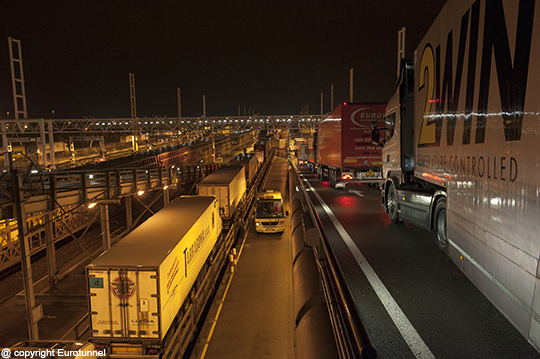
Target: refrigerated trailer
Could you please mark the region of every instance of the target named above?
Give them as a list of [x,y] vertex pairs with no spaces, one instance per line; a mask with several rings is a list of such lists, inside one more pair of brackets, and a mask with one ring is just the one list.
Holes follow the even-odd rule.
[[376,131],[384,126],[383,120],[386,107],[385,104],[353,103],[342,103],[326,118],[317,127],[317,158],[314,166],[320,179],[328,179],[333,188],[344,188],[347,183],[378,183],[382,180],[381,165],[382,164],[380,147],[372,143],[372,131]]
[[240,153],[229,161],[229,165],[238,166],[244,166],[245,176],[246,180],[246,184],[249,188],[251,186],[257,175],[257,172],[259,168],[259,162],[257,154],[253,153]]
[[191,294],[195,284],[203,279],[209,266],[207,259],[221,235],[221,222],[216,198],[203,196],[182,196],[169,204],[88,265],[86,269],[89,300],[91,340],[98,348],[105,348],[108,358],[142,357],[146,358],[171,357],[170,349],[185,324],[182,319],[189,316],[192,324],[198,321],[191,316],[196,315],[191,301],[197,296]]
[[393,222],[406,221],[434,231],[439,246],[487,297],[536,348],[540,348],[540,136],[540,69],[534,65],[540,63],[540,13],[535,1],[467,0],[449,0],[415,51],[414,61],[402,60],[397,91],[388,104],[385,119],[385,139],[381,140],[383,165],[382,203]]
[[215,195],[217,199],[221,217],[224,224],[224,229],[228,229],[232,221],[235,210],[242,199],[246,191],[246,179],[244,166],[238,165],[226,166],[221,167],[203,179],[197,186],[197,194],[205,196]]

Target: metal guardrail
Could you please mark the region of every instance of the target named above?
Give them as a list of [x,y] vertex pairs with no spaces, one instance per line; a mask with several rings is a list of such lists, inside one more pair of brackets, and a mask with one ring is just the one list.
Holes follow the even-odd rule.
[[[377,357],[377,353],[372,344],[346,280],[324,230],[322,223],[308,194],[303,184],[296,167],[292,166],[294,174],[294,180],[297,191],[302,191],[302,203],[309,213],[309,216],[318,235],[319,243],[313,243],[310,237],[310,244],[316,244],[312,246],[318,266],[324,294],[340,358],[347,359],[373,359]],[[305,227],[309,226],[304,222]]]
[[[146,190],[161,189],[165,186],[179,185],[188,182],[200,179],[223,164],[167,166],[148,168],[136,168],[107,170],[63,171],[45,172],[27,175],[20,173],[22,177],[22,186],[21,190],[24,195],[25,212],[28,214],[42,212],[55,209],[50,207],[52,199],[57,202],[56,208],[64,205],[85,204],[88,200],[99,199],[109,199],[133,194],[140,190]],[[0,176],[0,205],[3,209],[9,207],[13,204],[11,179],[7,176]],[[11,218],[3,214],[2,219]]]
[[[85,204],[101,200],[113,200],[133,195],[140,191],[162,190],[167,186],[180,186],[201,179],[223,164],[210,165],[170,166],[157,168],[95,171],[57,171],[50,173],[25,175],[20,173],[21,192],[25,195],[22,204],[25,211],[28,231],[27,235],[31,255],[46,247],[47,237],[51,235],[52,242],[56,242],[87,226],[92,219]],[[18,236],[18,224],[14,214],[14,202],[12,197],[12,182],[10,176],[0,176],[0,271],[5,269],[19,262],[21,257]],[[51,231],[47,236],[45,213],[50,214]]]

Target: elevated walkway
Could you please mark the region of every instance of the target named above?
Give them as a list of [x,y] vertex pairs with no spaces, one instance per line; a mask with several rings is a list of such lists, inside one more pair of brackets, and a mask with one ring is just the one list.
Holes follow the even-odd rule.
[[[238,251],[237,262],[234,273],[228,272],[222,282],[191,355],[190,359],[215,358],[294,358],[294,327],[291,239],[289,222],[283,234],[258,234],[252,222]],[[286,183],[288,161],[279,157],[275,157],[266,185],[275,188],[281,188],[282,193],[287,193]],[[288,197],[285,203],[285,210],[289,210]]]

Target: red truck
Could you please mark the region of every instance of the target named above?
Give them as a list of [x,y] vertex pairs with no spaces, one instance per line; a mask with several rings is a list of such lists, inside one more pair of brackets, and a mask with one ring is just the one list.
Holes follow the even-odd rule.
[[373,131],[377,132],[384,127],[384,116],[386,108],[386,104],[358,103],[341,103],[331,114],[318,125],[316,166],[319,179],[328,179],[333,188],[344,188],[347,183],[364,183],[377,184],[382,181],[381,167],[382,163],[382,152],[380,147],[372,143]]

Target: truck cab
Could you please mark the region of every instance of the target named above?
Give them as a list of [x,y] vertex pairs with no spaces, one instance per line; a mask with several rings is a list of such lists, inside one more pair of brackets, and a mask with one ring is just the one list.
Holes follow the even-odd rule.
[[[387,105],[385,116],[384,139],[378,143],[382,148],[382,164],[384,180],[381,187],[382,204],[392,221],[397,223],[403,221],[408,222],[428,230],[435,230],[437,243],[441,250],[446,251],[447,240],[446,229],[446,188],[419,177],[415,174],[414,123],[414,62],[403,59],[401,65],[401,69],[396,92]],[[377,137],[373,136],[373,143],[377,142]]]

